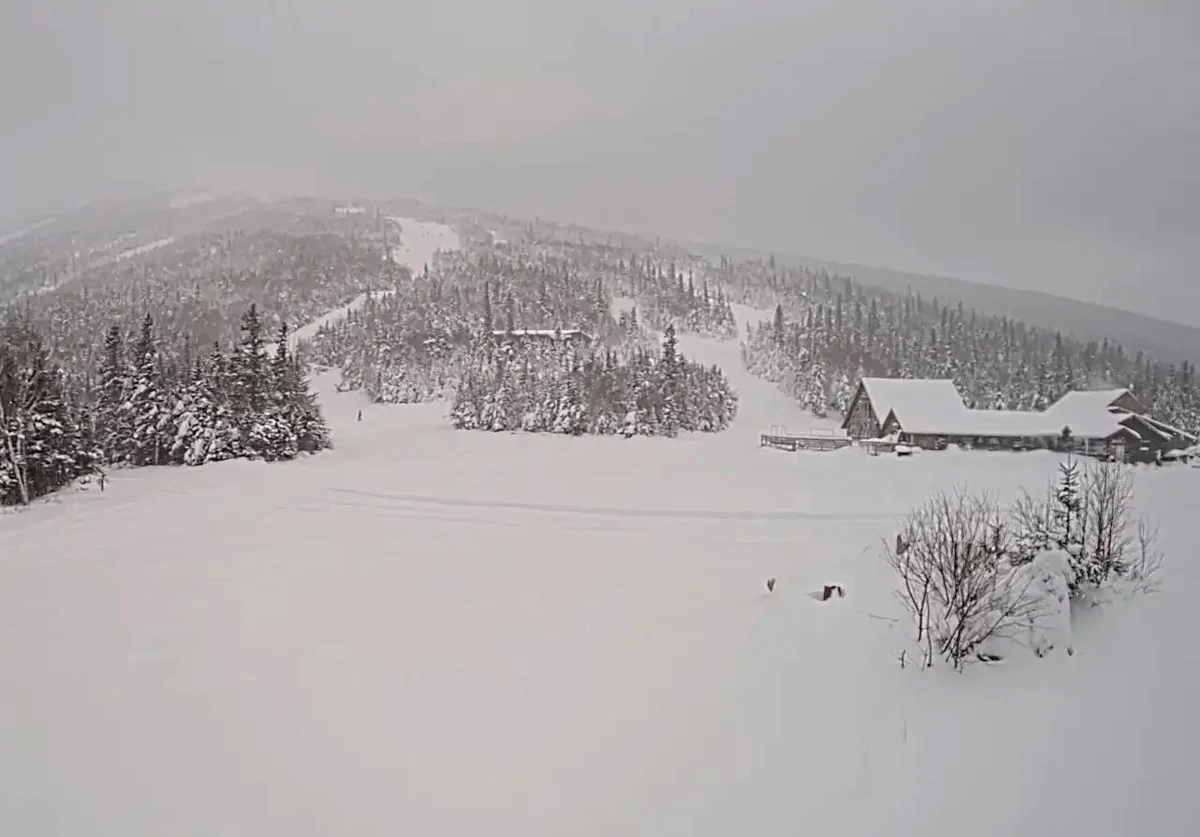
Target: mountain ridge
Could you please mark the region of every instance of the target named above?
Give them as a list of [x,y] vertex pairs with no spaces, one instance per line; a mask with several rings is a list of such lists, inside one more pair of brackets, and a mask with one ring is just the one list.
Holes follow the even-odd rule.
[[1200,362],[1200,328],[1190,325],[1099,303],[1032,290],[1008,288],[974,281],[744,247],[732,247],[673,238],[672,243],[709,257],[723,255],[735,259],[775,258],[778,264],[805,268],[850,278],[863,285],[891,293],[915,293],[944,302],[961,303],[966,307],[997,316],[1007,316],[1047,330],[1060,331],[1080,339],[1110,340],[1122,344],[1128,352],[1141,351],[1167,362],[1189,361]]
[[[977,310],[982,313],[1013,318],[1045,330],[1061,332],[1082,340],[1115,341],[1132,354],[1140,351],[1166,362],[1200,362],[1200,327],[1099,303],[1033,290],[1008,288],[976,281],[819,258],[781,251],[697,241],[664,235],[658,240],[710,258],[725,256],[739,260],[775,258],[777,263],[848,277],[865,286],[893,294],[915,293]],[[72,207],[57,215],[41,215],[37,225],[58,223],[69,225],[97,223],[96,213],[121,215],[162,212],[179,190],[164,190],[153,195],[95,202]],[[610,235],[646,239],[656,237],[652,234],[613,230],[572,223],[550,221],[557,226]],[[514,220],[518,217],[481,208],[454,207],[459,211]],[[398,203],[414,203],[425,213],[452,209],[448,206],[409,200]],[[211,193],[219,200],[228,201],[232,196],[215,190]],[[173,215],[187,215],[187,209],[175,208]],[[306,202],[322,202],[309,197]]]

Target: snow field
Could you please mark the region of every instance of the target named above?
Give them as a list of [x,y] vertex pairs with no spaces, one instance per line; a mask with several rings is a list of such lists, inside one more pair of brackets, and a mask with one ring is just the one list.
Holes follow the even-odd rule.
[[[292,463],[229,462],[192,469],[137,469],[115,474],[107,490],[69,493],[0,524],[0,834],[123,835],[688,835],[1170,835],[1198,833],[1192,755],[1199,747],[1194,616],[1195,471],[1176,467],[1141,472],[1138,500],[1160,516],[1170,562],[1164,593],[1085,614],[1076,626],[1076,655],[1022,656],[960,675],[900,669],[893,581],[878,552],[902,514],[931,492],[965,482],[1006,499],[1053,476],[1054,455],[971,452],[869,457],[859,450],[795,455],[758,448],[757,435],[777,424],[799,433],[818,425],[772,386],[742,372],[737,345],[679,337],[689,357],[722,364],[742,394],[739,420],[728,433],[674,439],[583,438],[454,432],[443,418],[447,405],[385,406],[333,389],[336,371],[316,381],[338,449]],[[402,223],[415,270],[449,239],[443,228]],[[819,604],[808,595],[828,582],[846,585],[847,598]],[[765,577],[780,579],[775,594],[765,596]]]

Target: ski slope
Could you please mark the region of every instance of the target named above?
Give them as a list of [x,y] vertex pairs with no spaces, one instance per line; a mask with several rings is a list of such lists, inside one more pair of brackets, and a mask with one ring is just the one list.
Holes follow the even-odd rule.
[[[388,220],[402,228],[400,245],[391,249],[392,258],[398,264],[406,265],[415,272],[423,270],[426,265],[432,265],[437,252],[457,249],[459,245],[457,234],[445,225],[429,222],[389,217]],[[294,330],[288,338],[288,348],[294,350],[301,341],[311,340],[323,326],[336,322],[361,306],[366,300],[366,294],[360,294],[348,303],[330,311],[321,317]],[[274,351],[275,343],[270,343],[265,348],[269,353]],[[386,295],[390,291],[381,291],[380,295]]]
[[[737,345],[684,337],[679,346],[689,356],[724,364],[742,393],[740,417],[729,433],[667,440],[557,437],[453,432],[443,405],[379,406],[333,388],[336,372],[316,382],[339,448],[320,456],[278,465],[237,461],[194,469],[137,469],[114,475],[107,489],[67,494],[0,521],[0,833],[16,835],[501,835],[696,837],[827,835],[1179,835],[1200,833],[1193,758],[1200,746],[1195,631],[1196,470],[1167,468],[1142,473],[1138,496],[1158,512],[1173,560],[1162,595],[1112,606],[1078,627],[1075,656],[1020,660],[960,675],[898,668],[891,581],[878,556],[879,539],[894,534],[896,518],[925,494],[964,481],[1009,498],[1023,485],[1040,486],[1055,463],[1053,456],[976,453],[871,458],[853,449],[832,454],[789,454],[757,448],[757,434],[771,424],[803,429],[814,424],[772,387],[740,373]],[[405,251],[416,269],[453,235],[443,228],[405,223]],[[807,594],[830,581],[846,585],[847,599],[820,605]],[[763,595],[766,576],[780,579],[774,596]]]

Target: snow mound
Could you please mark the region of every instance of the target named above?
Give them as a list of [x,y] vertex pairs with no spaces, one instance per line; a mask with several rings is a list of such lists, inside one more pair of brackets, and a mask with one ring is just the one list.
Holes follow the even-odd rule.
[[1021,614],[1017,630],[1006,636],[990,639],[981,650],[984,657],[1003,659],[1013,656],[1019,649],[1030,649],[1037,657],[1045,657],[1056,651],[1072,655],[1074,651],[1069,584],[1072,576],[1071,557],[1066,551],[1055,549],[1041,552],[1030,561],[1012,569],[1006,585],[1016,611]]

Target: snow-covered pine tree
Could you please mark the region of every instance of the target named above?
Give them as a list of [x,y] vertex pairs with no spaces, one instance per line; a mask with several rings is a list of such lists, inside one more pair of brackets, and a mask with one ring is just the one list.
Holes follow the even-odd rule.
[[119,325],[113,324],[106,334],[100,366],[98,385],[94,398],[97,441],[108,464],[119,464],[129,461],[132,450],[133,428],[129,412],[125,407],[131,383],[131,378],[125,356],[124,339]]
[[1072,556],[1073,561],[1079,561],[1084,545],[1084,530],[1086,514],[1085,503],[1082,481],[1083,474],[1078,460],[1070,456],[1059,464],[1057,481],[1054,490],[1054,502],[1050,522],[1049,540],[1058,548],[1065,551]]
[[241,427],[250,427],[262,414],[267,402],[267,362],[261,324],[256,305],[252,304],[242,317],[240,338],[229,365],[230,387],[229,395],[235,418]]
[[660,420],[660,427],[663,434],[670,437],[677,435],[680,424],[679,408],[680,404],[679,392],[681,383],[680,379],[679,358],[677,351],[677,340],[674,325],[669,323],[663,333],[659,389],[662,405]]
[[40,335],[26,324],[17,324],[0,333],[0,505],[25,504],[93,471],[96,465],[94,452],[80,423],[78,413],[69,405],[62,370],[50,361],[50,355]]
[[[305,371],[296,357],[287,355],[281,363],[277,357],[274,369],[276,385],[281,390],[283,402],[282,416],[294,439],[295,452],[313,453],[333,447],[332,435],[323,417],[316,395],[312,391]],[[279,346],[286,345],[281,339]]]
[[129,460],[131,465],[142,466],[166,464],[171,445],[165,438],[169,432],[172,439],[174,434],[169,431],[170,412],[165,409],[157,341],[152,316],[148,313],[143,317],[140,334],[134,348],[132,382],[128,399],[124,404],[125,418],[131,430]]

